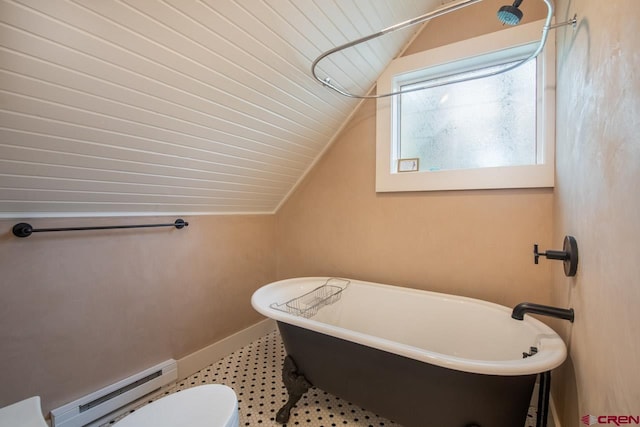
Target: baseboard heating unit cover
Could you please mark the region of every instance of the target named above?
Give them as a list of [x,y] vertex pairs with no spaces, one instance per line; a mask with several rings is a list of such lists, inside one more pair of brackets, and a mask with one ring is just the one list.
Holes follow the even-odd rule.
[[102,417],[119,409],[156,390],[165,385],[177,380],[177,364],[175,360],[171,359],[166,361],[74,401],[51,411],[52,427],[80,427],[85,426]]

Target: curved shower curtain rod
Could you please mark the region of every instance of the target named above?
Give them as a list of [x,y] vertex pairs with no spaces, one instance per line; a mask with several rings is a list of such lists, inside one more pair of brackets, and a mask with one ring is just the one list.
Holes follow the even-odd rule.
[[549,30],[564,25],[572,24],[575,28],[577,21],[577,15],[571,20],[560,24],[550,25],[553,17],[554,7],[550,0],[543,0],[547,7],[548,11],[546,19],[542,29],[542,35],[537,49],[527,57],[509,66],[502,69],[470,77],[461,78],[443,83],[429,84],[408,89],[391,92],[383,94],[369,95],[361,95],[353,94],[337,86],[331,82],[331,78],[327,77],[323,79],[318,76],[316,72],[316,67],[320,61],[332,54],[398,30],[403,29],[416,24],[421,23],[482,1],[483,0],[463,0],[444,6],[436,10],[417,17],[386,28],[376,33],[366,36],[336,47],[325,52],[316,58],[312,64],[311,68],[311,72],[314,78],[322,84],[327,87],[346,97],[361,99],[377,99],[411,92],[419,90],[484,78],[504,73],[516,68],[533,59],[539,55],[542,51],[546,42]]

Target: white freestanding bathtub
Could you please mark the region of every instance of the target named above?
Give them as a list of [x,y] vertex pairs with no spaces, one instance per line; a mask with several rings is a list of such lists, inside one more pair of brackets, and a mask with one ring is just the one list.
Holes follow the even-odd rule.
[[[318,387],[407,426],[468,427],[518,427],[524,425],[536,376],[560,365],[566,359],[566,346],[560,337],[545,324],[529,316],[522,321],[511,319],[511,309],[481,300],[347,279],[315,277],[284,280],[263,286],[252,296],[252,305],[261,314],[276,320],[295,373]],[[293,373],[282,372],[284,377]]]

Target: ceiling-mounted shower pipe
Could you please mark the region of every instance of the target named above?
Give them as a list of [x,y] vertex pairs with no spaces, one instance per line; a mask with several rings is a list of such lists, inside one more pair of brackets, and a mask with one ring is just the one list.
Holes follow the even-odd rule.
[[[329,77],[322,78],[317,75],[316,69],[318,64],[329,55],[382,36],[391,32],[406,28],[413,25],[418,24],[463,8],[483,0],[460,0],[460,1],[448,4],[436,10],[386,28],[376,33],[357,39],[324,52],[313,61],[311,71],[313,77],[323,85],[346,97],[361,99],[377,99],[445,85],[458,83],[492,76],[504,73],[516,68],[537,57],[542,51],[546,42],[549,29],[571,24],[575,27],[577,23],[577,15],[574,15],[573,19],[559,24],[551,25],[554,11],[554,7],[551,0],[543,0],[547,7],[547,16],[543,25],[541,38],[537,49],[529,56],[509,66],[496,71],[489,72],[471,77],[467,77],[436,84],[431,83],[409,89],[395,91],[383,94],[369,95],[363,95],[353,94],[342,88]],[[516,0],[512,5],[501,7],[498,12],[498,19],[505,24],[516,25],[522,19],[522,13],[518,8],[523,0]]]

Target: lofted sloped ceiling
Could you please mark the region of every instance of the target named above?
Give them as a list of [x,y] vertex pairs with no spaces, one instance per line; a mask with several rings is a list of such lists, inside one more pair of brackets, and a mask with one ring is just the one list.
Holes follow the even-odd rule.
[[[440,6],[436,0],[0,0],[0,215],[6,217],[197,213],[273,213],[325,148],[357,105],[357,101],[338,96],[310,78],[310,63],[324,51]],[[353,91],[367,92],[391,59],[396,56],[418,27],[411,28],[322,61],[322,70],[336,76]]]

